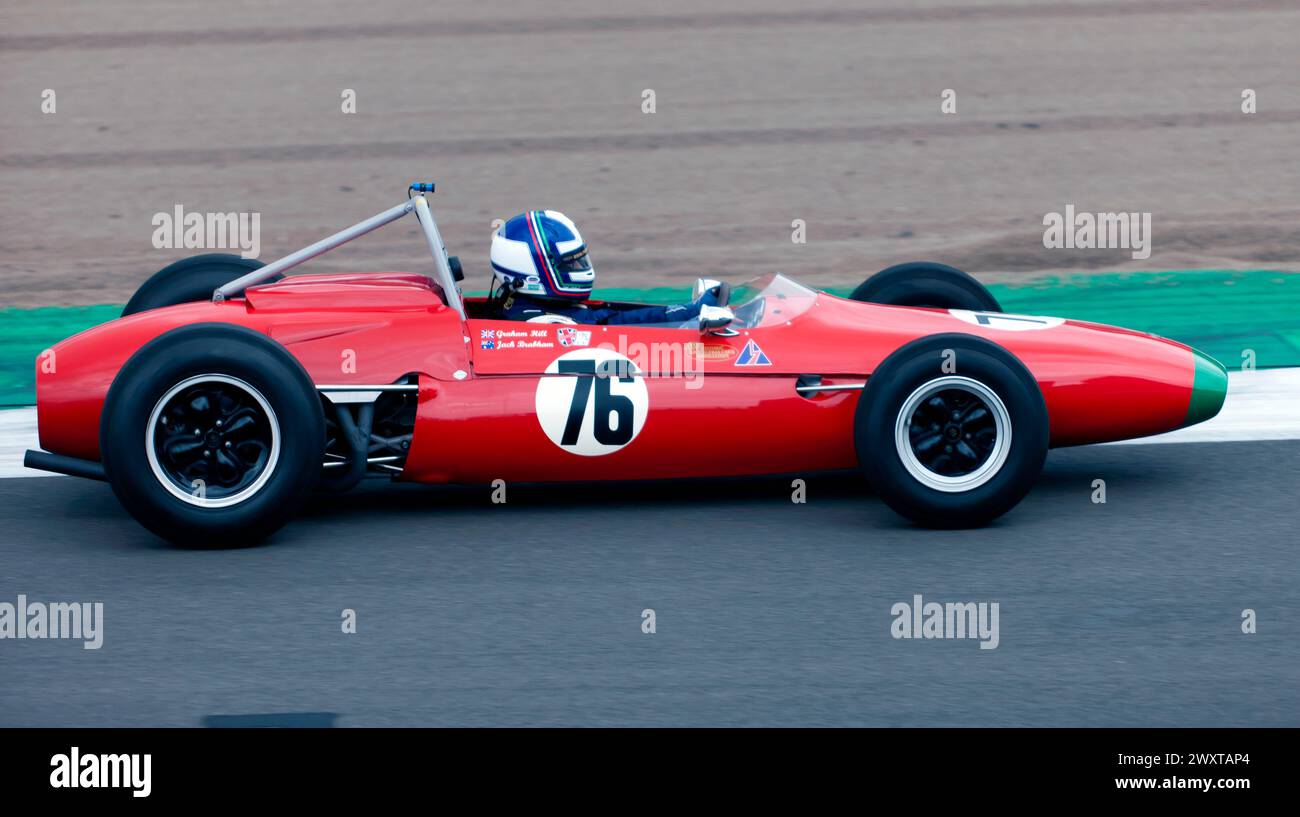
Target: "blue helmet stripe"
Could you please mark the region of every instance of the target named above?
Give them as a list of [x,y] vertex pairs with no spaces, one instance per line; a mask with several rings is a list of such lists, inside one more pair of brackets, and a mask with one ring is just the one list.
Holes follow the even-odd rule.
[[525,215],[529,222],[534,258],[539,274],[546,275],[556,289],[559,289],[554,270],[550,267],[546,252],[542,245],[544,234],[536,217],[537,211],[530,211]]

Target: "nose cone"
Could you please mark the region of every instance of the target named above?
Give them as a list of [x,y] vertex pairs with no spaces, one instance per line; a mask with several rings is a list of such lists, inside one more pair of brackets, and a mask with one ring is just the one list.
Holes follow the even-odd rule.
[[1183,426],[1188,426],[1205,421],[1217,415],[1222,407],[1226,396],[1228,380],[1225,368],[1216,360],[1198,351],[1193,350],[1195,371],[1191,397]]

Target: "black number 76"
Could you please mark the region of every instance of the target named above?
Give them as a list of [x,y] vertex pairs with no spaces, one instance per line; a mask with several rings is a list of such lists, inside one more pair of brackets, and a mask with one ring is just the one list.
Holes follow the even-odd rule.
[[[611,393],[611,379],[628,365],[620,361],[602,362],[598,372],[596,360],[561,360],[557,371],[562,374],[575,374],[575,390],[560,445],[577,445],[584,414],[594,381],[595,386],[594,423],[594,437],[600,443],[606,445],[624,445],[632,439],[634,406],[629,397]],[[634,378],[626,373],[616,378],[623,383],[633,382]],[[618,418],[614,428],[610,424],[611,414]]]

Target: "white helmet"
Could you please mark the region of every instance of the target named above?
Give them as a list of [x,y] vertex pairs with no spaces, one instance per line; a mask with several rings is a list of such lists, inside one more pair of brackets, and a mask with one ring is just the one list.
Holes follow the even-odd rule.
[[539,298],[561,300],[584,300],[589,297],[594,284],[595,272],[588,255],[587,248],[575,224],[561,212],[549,210],[534,210],[519,214],[506,221],[493,235],[490,257],[494,273],[494,287],[501,285],[511,291]]

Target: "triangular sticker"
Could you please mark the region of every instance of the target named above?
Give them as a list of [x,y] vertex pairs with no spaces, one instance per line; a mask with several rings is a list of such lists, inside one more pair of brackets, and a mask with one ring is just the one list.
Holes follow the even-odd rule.
[[755,341],[751,339],[746,344],[734,365],[737,366],[771,366],[771,362]]

